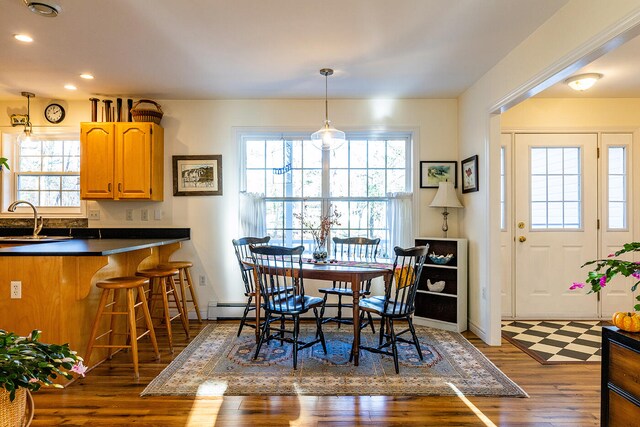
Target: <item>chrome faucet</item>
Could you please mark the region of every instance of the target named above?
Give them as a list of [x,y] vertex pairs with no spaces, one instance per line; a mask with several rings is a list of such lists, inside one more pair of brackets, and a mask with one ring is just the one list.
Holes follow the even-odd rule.
[[20,204],[25,204],[29,205],[32,209],[34,213],[34,221],[33,238],[38,238],[39,233],[43,227],[43,220],[42,216],[38,216],[37,208],[31,203],[27,201],[22,200],[18,200],[10,204],[10,206],[6,209],[10,212],[15,212],[16,207]]

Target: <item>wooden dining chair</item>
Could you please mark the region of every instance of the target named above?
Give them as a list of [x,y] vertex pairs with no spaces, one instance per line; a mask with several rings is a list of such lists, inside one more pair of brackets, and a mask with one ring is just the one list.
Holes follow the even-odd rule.
[[[304,251],[304,245],[293,248],[277,246],[259,246],[249,245],[262,298],[261,305],[265,313],[265,321],[260,325],[262,329],[254,357],[256,360],[263,344],[273,339],[293,344],[293,368],[297,370],[297,361],[298,351],[320,342],[326,355],[327,352],[322,327],[322,321],[318,310],[322,305],[322,298],[305,295],[302,267],[302,255]],[[312,309],[314,313],[316,324],[316,338],[308,342],[301,341],[299,337],[299,324],[300,316]],[[286,320],[291,320],[293,324],[290,330],[286,328]],[[273,324],[280,324],[276,328]]]
[[251,254],[249,249],[249,245],[259,246],[268,244],[270,240],[270,236],[263,237],[246,237],[232,240],[235,252],[238,262],[243,282],[245,289],[244,293],[247,299],[243,314],[237,334],[239,337],[245,325],[255,329],[256,325],[254,321],[247,323],[247,317],[250,311],[255,311],[254,297],[255,299],[258,288],[254,282],[253,268],[246,265],[243,261],[251,260]]
[[[377,347],[360,346],[359,349],[354,348],[351,355],[353,359],[354,352],[360,349],[382,354],[393,356],[396,374],[399,374],[399,367],[397,345],[398,341],[414,344],[421,361],[423,357],[412,320],[415,309],[415,298],[423,265],[426,258],[429,245],[405,249],[395,246],[395,259],[393,269],[392,283],[386,287],[385,296],[375,296],[366,298],[360,301],[361,319],[365,312],[379,315],[381,319],[379,335],[379,342]],[[399,332],[395,331],[393,323],[398,320],[407,320],[408,328]],[[400,337],[407,332],[411,332],[412,340],[408,340]]]
[[[341,324],[353,324],[353,319],[342,318],[342,308],[348,308],[352,310],[353,306],[350,302],[353,298],[353,292],[351,283],[338,281],[334,281],[330,288],[321,288],[317,291],[324,294],[323,303],[320,314],[323,319],[323,323],[332,322],[337,322],[339,329]],[[379,238],[352,237],[346,238],[333,237],[334,247],[333,256],[337,259],[359,259],[374,260],[376,256],[380,240]],[[335,295],[338,297],[337,311],[337,316],[324,318],[327,301],[329,295]],[[360,284],[360,297],[370,295],[371,280],[368,280]],[[361,328],[365,328],[368,324],[375,334],[375,330],[371,314],[367,312],[368,318],[368,322],[361,322]],[[343,296],[346,300],[343,304]]]

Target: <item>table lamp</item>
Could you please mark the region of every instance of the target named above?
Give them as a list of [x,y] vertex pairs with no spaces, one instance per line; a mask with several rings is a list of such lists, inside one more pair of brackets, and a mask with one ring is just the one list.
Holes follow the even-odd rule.
[[446,181],[441,181],[439,185],[436,195],[430,205],[430,207],[443,208],[443,222],[442,229],[444,233],[444,237],[447,237],[448,226],[447,217],[449,215],[448,208],[462,208],[463,206],[458,200],[453,183]]

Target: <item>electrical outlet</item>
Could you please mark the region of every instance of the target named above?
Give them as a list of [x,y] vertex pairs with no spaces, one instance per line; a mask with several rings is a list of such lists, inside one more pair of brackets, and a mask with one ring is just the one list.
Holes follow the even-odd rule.
[[141,220],[144,221],[148,221],[149,219],[149,214],[148,209],[144,208],[142,209],[141,210]]
[[10,298],[13,299],[21,299],[21,288],[22,284],[21,281],[11,281],[11,293]]
[[200,275],[199,278],[199,285],[201,286],[205,286],[206,284],[206,279],[204,275]]
[[154,211],[154,220],[162,220],[162,208],[155,208]]
[[127,208],[125,212],[126,212],[126,221],[133,221],[133,209],[129,208]]
[[100,210],[96,209],[97,210],[91,209],[90,208],[88,218],[91,220],[100,220]]
[[485,300],[487,299],[486,288],[483,287],[481,290],[481,297],[484,301]]

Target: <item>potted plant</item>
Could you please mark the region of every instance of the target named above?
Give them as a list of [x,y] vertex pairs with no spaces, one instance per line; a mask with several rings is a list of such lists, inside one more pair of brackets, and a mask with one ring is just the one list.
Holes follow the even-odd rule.
[[[82,358],[69,348],[68,344],[50,344],[39,342],[41,332],[37,330],[32,331],[28,336],[24,337],[0,329],[0,415],[0,426],[11,426],[22,425],[28,391],[38,391],[42,385],[62,388],[62,385],[52,382],[60,375],[68,379],[73,378],[72,372],[77,373],[84,376],[86,369],[83,365]],[[16,418],[8,419],[8,414]]]
[[[587,283],[591,286],[589,293],[598,293],[617,275],[625,277],[633,277],[635,281],[630,290],[634,293],[640,282],[640,262],[629,261],[619,258],[622,256],[640,251],[640,241],[623,244],[623,248],[611,254],[605,259],[594,260],[586,262],[581,266],[583,267],[596,264],[594,268],[588,272],[586,283],[576,282],[569,289],[571,290],[584,288]],[[621,329],[633,332],[640,332],[640,317],[634,312],[624,311],[614,313],[612,320],[613,324]],[[635,304],[634,311],[640,311],[640,304]],[[640,294],[635,298],[640,302]]]

